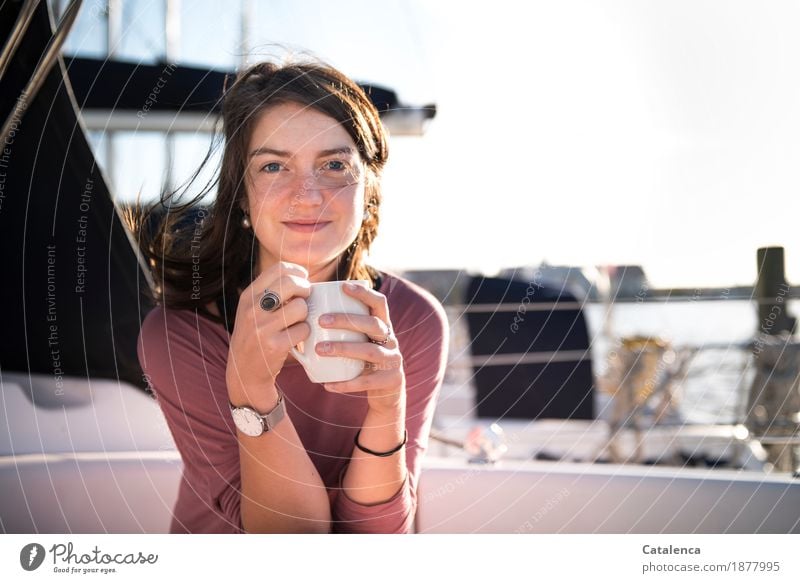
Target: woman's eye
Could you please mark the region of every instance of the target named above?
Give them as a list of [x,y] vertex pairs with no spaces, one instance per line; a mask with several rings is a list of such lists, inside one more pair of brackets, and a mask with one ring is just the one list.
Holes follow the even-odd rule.
[[262,167],[262,171],[269,173],[275,173],[280,171],[281,167],[280,163],[274,162],[272,162],[267,164]]
[[345,162],[337,160],[333,160],[326,163],[325,165],[325,169],[328,170],[338,171],[342,171],[346,170],[347,166]]

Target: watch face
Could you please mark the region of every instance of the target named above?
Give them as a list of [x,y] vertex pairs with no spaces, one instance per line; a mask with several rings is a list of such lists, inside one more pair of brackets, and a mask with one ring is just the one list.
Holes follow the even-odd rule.
[[232,416],[237,427],[243,434],[253,437],[257,437],[263,433],[263,426],[261,418],[253,411],[247,408],[236,408],[232,410]]

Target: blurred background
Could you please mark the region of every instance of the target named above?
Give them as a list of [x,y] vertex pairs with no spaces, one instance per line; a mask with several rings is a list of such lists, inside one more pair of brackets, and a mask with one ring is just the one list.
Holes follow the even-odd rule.
[[[240,0],[222,5],[211,0],[100,0],[84,4],[65,47],[65,54],[118,59],[142,64],[173,63],[230,71],[249,61],[292,54],[314,54],[358,80],[394,88],[403,104],[436,104],[437,115],[422,136],[393,138],[380,235],[373,250],[374,263],[396,269],[474,269],[489,273],[505,268],[538,264],[589,266],[611,264],[643,266],[651,287],[725,287],[752,283],[754,248],[770,244],[787,247],[787,279],[799,280],[800,176],[795,162],[800,155],[800,42],[793,25],[800,16],[797,2],[772,3],[693,1],[660,2],[629,0],[542,2],[447,2],[342,0],[338,3]],[[120,200],[155,196],[163,185],[181,184],[199,164],[208,146],[207,132],[91,131],[92,145]],[[428,236],[409,236],[409,224]]]
[[[391,136],[378,237],[368,259],[373,266],[408,277],[441,300],[450,322],[450,359],[436,410],[417,526],[427,532],[520,531],[520,517],[541,515],[542,499],[558,499],[558,509],[531,530],[591,532],[793,532],[799,530],[797,477],[800,473],[800,345],[796,336],[800,299],[800,147],[800,2],[607,0],[461,2],[268,0],[97,0],[78,3],[50,0],[39,5],[32,27],[1,77],[0,102],[12,132],[0,155],[0,239],[7,281],[2,290],[0,365],[7,431],[0,431],[0,488],[11,493],[0,509],[2,528],[15,532],[116,530],[161,532],[170,509],[181,461],[136,359],[137,332],[149,306],[142,293],[150,283],[122,221],[125,208],[186,184],[209,151],[216,121],[213,107],[227,75],[252,62],[309,56],[329,62],[368,89]],[[30,103],[20,95],[57,26],[69,31],[59,62]],[[0,30],[8,37],[32,0],[0,3]],[[520,466],[512,484],[491,466],[503,455],[518,462],[558,460],[564,464]],[[685,471],[686,466],[756,470],[715,481]],[[615,464],[639,462],[638,494]],[[87,521],[63,513],[61,499],[87,494],[73,509]],[[587,523],[569,525],[599,493]],[[212,179],[216,157],[191,188]],[[32,491],[41,502],[38,516],[26,504]],[[758,480],[775,471],[771,490]],[[676,473],[651,474],[653,464]],[[103,494],[111,478],[117,494]],[[161,476],[152,490],[143,480]]]
[[[744,342],[759,328],[754,286],[759,272],[755,249],[771,245],[785,248],[785,282],[800,279],[800,171],[800,39],[793,28],[800,12],[797,2],[775,2],[766,7],[750,2],[679,1],[670,3],[632,0],[541,2],[448,2],[344,0],[336,3],[240,0],[223,5],[210,0],[100,0],[83,5],[63,51],[68,55],[167,67],[178,65],[227,72],[260,59],[310,55],[327,61],[359,81],[391,89],[404,106],[435,108],[435,115],[412,128],[391,125],[391,155],[385,178],[380,233],[369,258],[374,265],[403,274],[432,291],[449,309],[454,340],[452,369],[448,378],[461,396],[472,383],[464,303],[468,278],[478,275],[541,282],[569,291],[583,304],[597,375],[605,372],[607,351],[616,339],[639,334],[703,346]],[[182,185],[202,161],[211,140],[209,117],[194,125],[176,124],[173,117],[124,124],[90,110],[83,111],[94,153],[119,203],[155,199],[161,190]],[[744,399],[709,400],[709,386],[719,383],[720,399],[734,385],[748,385],[739,352],[726,350],[710,358],[696,401],[707,408],[688,407],[690,416],[735,419]],[[787,287],[787,300],[797,306],[797,292]],[[472,395],[461,405],[451,404],[456,412],[474,402]]]

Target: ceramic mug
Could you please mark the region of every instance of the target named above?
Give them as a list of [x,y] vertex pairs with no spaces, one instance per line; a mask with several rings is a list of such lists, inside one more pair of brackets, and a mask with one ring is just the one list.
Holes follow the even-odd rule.
[[346,381],[358,377],[364,369],[364,360],[335,356],[323,356],[316,353],[316,344],[323,342],[360,342],[367,341],[368,337],[362,333],[344,329],[324,328],[319,325],[318,318],[325,313],[341,313],[369,315],[369,308],[359,300],[346,294],[342,287],[344,283],[352,283],[370,288],[371,283],[366,280],[351,280],[347,282],[339,281],[312,283],[310,296],[306,299],[308,310],[307,322],[311,329],[308,339],[291,349],[292,354],[302,365],[311,381],[317,383]]

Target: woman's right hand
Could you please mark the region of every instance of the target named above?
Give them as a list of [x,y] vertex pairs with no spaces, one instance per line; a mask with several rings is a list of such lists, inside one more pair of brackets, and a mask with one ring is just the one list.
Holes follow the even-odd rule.
[[[264,271],[241,293],[237,310],[235,324],[230,343],[226,373],[226,378],[230,400],[234,405],[247,404],[254,406],[274,404],[276,398],[275,381],[283,366],[292,347],[307,339],[310,333],[310,326],[305,322],[308,310],[306,302],[311,290],[307,269],[297,264],[286,262],[279,262]],[[271,312],[266,312],[258,305],[266,289],[276,292],[281,299],[281,307]]]

